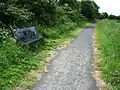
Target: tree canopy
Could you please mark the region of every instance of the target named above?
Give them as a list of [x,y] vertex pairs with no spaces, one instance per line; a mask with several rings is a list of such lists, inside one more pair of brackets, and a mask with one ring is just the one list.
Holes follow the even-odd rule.
[[37,20],[37,22],[39,22],[43,25],[47,25],[54,24],[56,22],[58,14],[57,8],[60,7],[62,8],[64,4],[68,4],[69,7],[75,12],[76,9],[79,14],[76,15],[77,17],[82,15],[89,19],[92,19],[97,18],[98,10],[99,8],[97,4],[93,1],[85,1],[69,0],[0,0],[0,23],[3,24],[7,25],[14,24],[19,26],[20,25]]
[[81,12],[85,17],[89,19],[93,19],[97,18],[98,14],[98,12],[99,6],[93,1],[88,1],[90,0],[86,1],[81,1]]

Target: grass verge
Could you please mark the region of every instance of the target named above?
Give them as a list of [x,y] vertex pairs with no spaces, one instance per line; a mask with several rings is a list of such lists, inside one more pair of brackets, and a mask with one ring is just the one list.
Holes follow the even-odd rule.
[[96,39],[98,43],[97,45],[98,47],[99,53],[100,51],[99,58],[100,65],[99,65],[101,73],[102,78],[108,85],[110,89],[115,90],[120,90],[120,48],[119,50],[120,44],[120,40],[119,42],[120,34],[120,23],[118,21],[110,20],[101,20],[103,21],[99,21],[96,25]]
[[93,76],[96,81],[97,85],[97,86],[99,89],[100,90],[109,90],[107,85],[103,79],[101,77],[100,62],[100,51],[98,50],[98,46],[99,44],[97,40],[96,39],[96,30],[94,30],[93,41],[93,59],[92,63],[93,69]]

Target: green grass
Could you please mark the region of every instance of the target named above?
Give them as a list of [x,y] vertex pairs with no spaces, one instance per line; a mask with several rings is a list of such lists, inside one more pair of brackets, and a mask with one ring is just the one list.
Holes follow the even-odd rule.
[[[0,90],[11,90],[17,86],[23,87],[24,88],[32,84],[35,80],[35,73],[34,71],[39,69],[39,71],[44,71],[44,68],[46,64],[46,57],[50,57],[53,52],[52,51],[59,45],[67,41],[76,36],[79,31],[80,33],[80,29],[75,29],[78,28],[77,24],[72,22],[66,22],[66,23],[58,25],[54,27],[50,28],[44,28],[39,25],[36,25],[38,32],[43,32],[44,34],[44,42],[40,43],[40,46],[36,47],[23,47],[17,44],[16,43],[14,39],[10,38],[8,38],[6,42],[4,44],[0,44],[0,80]],[[32,75],[29,77],[28,75],[30,71],[34,72],[32,77]],[[85,23],[81,23],[83,24],[80,26],[78,27],[84,27],[85,25]]]
[[100,65],[102,73],[102,77],[109,86],[110,84],[111,89],[116,90],[120,90],[120,23],[118,21],[110,20],[101,20],[103,21],[99,21],[96,25],[96,37],[98,44],[98,48],[100,52]]

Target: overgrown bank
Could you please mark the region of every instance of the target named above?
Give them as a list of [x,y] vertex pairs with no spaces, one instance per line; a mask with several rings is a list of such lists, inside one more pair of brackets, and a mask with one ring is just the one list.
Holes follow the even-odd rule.
[[[27,73],[28,72],[31,70],[37,69],[39,66],[42,70],[44,64],[40,64],[43,63],[44,63],[44,59],[49,56],[51,55],[50,51],[54,50],[58,44],[62,43],[68,38],[74,37],[74,35],[72,34],[77,27],[77,24],[72,22],[68,22],[66,23],[61,25],[53,28],[42,28],[47,31],[43,31],[46,33],[46,38],[44,38],[44,42],[40,43],[40,46],[35,48],[36,47],[23,47],[19,45],[16,44],[15,40],[11,38],[9,39],[7,39],[7,41],[0,45],[1,46],[0,55],[0,74],[0,89],[3,90],[12,90],[10,89],[16,86],[19,86],[20,80],[22,80]],[[79,27],[83,27],[83,24],[82,26]],[[86,24],[84,23],[83,23],[84,25]]]
[[[0,54],[0,90],[10,90],[15,87],[18,86],[21,81],[26,75],[26,74],[32,70],[37,70],[35,69],[41,68],[42,69],[44,65],[44,59],[52,53],[49,52],[56,48],[55,47],[68,38],[70,38],[74,37],[73,31],[74,32],[76,32],[75,28],[79,27],[83,27],[87,21],[87,19],[93,19],[97,18],[98,11],[98,7],[96,3],[93,1],[89,1],[83,2],[85,1],[69,0],[2,0],[0,3]],[[20,28],[25,27],[27,26],[35,26],[38,34],[43,34],[44,38],[44,40],[38,44],[40,45],[38,46],[30,46],[24,47],[16,43],[16,40],[12,38],[11,31],[15,28]],[[90,14],[85,12],[90,11]]]
[[115,90],[119,90],[120,88],[120,48],[119,50],[120,44],[120,40],[119,42],[120,34],[119,36],[120,32],[120,23],[119,21],[109,20],[101,20],[103,21],[99,21],[96,25],[96,39],[98,43],[98,49],[100,52],[100,69],[102,73],[101,74],[104,81],[109,85],[111,89]]

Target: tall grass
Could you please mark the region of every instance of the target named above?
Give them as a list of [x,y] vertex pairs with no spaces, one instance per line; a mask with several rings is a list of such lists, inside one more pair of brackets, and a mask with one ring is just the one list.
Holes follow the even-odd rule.
[[101,61],[100,66],[101,64],[102,77],[106,82],[107,83],[111,86],[113,90],[120,90],[120,23],[118,21],[110,20],[101,20],[103,21],[99,21],[96,26],[96,38],[99,44],[98,50],[99,48],[100,52],[100,55],[101,59],[100,59]]

